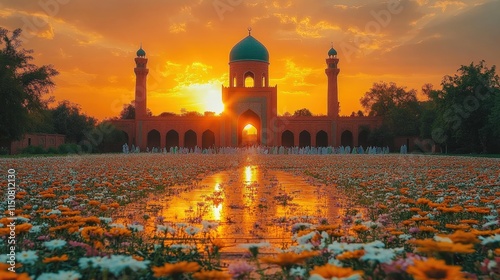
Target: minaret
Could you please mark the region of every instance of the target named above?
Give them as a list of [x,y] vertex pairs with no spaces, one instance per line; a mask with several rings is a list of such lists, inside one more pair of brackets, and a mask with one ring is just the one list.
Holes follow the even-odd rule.
[[328,106],[327,110],[328,112],[328,116],[332,118],[337,118],[339,114],[338,90],[337,81],[337,77],[340,71],[341,70],[337,67],[339,61],[336,50],[334,49],[332,44],[331,48],[328,52],[328,57],[326,60],[327,68],[324,70],[328,78]]
[[135,104],[135,119],[144,119],[147,115],[146,111],[147,105],[147,90],[146,92],[147,75],[149,71],[147,68],[147,63],[148,59],[146,57],[146,52],[142,48],[142,43],[140,48],[137,52],[137,57],[135,58],[136,66],[134,69],[136,76]]

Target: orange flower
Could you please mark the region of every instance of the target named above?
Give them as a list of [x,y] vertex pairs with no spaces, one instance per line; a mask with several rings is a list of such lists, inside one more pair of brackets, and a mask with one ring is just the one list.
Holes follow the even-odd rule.
[[29,280],[31,279],[28,273],[17,274],[12,272],[2,271],[0,271],[0,279],[3,280]]
[[358,259],[365,255],[365,251],[361,249],[362,250],[348,251],[336,256],[337,259],[341,261],[345,260],[354,259]]
[[195,262],[191,262],[183,261],[181,262],[170,264],[171,263],[166,263],[162,266],[158,267],[153,266],[152,269],[154,273],[154,277],[158,278],[163,277],[165,277],[173,275],[180,275],[184,273],[197,272],[200,268],[199,264]]
[[473,244],[466,244],[442,242],[435,241],[432,239],[426,239],[422,240],[413,240],[408,243],[412,243],[418,246],[416,250],[419,252],[428,253],[440,252],[457,253],[471,253],[475,252],[474,247],[473,249]]
[[461,271],[462,267],[458,266],[447,265],[443,260],[439,260],[432,258],[430,258],[424,261],[418,260],[414,260],[414,265],[408,267],[407,272],[408,273],[413,276],[415,280],[435,280],[439,279],[446,280],[459,280],[466,279],[463,275]]
[[91,238],[96,237],[101,237],[104,233],[104,229],[99,227],[94,226],[90,226],[88,227],[84,227],[81,232],[81,235],[84,240],[89,241]]
[[494,253],[499,256],[500,256],[500,248],[496,248],[498,249],[495,249]]
[[354,231],[358,233],[367,231],[370,229],[366,226],[361,224],[360,225],[356,225],[351,228]]
[[287,252],[278,254],[276,257],[264,257],[260,259],[264,263],[274,264],[278,265],[282,267],[289,267],[295,264],[301,263],[305,261],[306,259],[319,255],[319,252],[315,251],[313,252],[309,252],[305,251],[299,254],[291,252]]
[[479,240],[474,233],[466,232],[460,230],[456,230],[453,234],[446,236],[448,237],[455,243],[469,244],[473,244],[481,242]]
[[100,205],[100,202],[96,200],[90,200],[88,203],[89,205],[94,206]]
[[466,224],[461,224],[457,225],[451,224],[446,224],[445,227],[449,229],[460,230],[466,230],[470,228],[470,225]]
[[360,278],[364,273],[361,271],[356,271],[351,268],[346,268],[334,266],[334,265],[327,264],[319,267],[314,267],[314,269],[310,271],[310,275],[313,276],[311,275],[317,274],[324,278],[329,279],[333,278],[335,277],[340,279],[352,277],[353,280],[356,275]]
[[419,230],[422,232],[437,232],[439,231],[434,228],[430,226],[419,226]]
[[114,237],[122,237],[131,236],[131,234],[132,234],[130,230],[125,228],[114,227],[109,230],[109,234],[110,234]]
[[212,270],[213,271],[203,271],[197,272],[193,274],[193,278],[197,280],[230,280],[232,276],[225,272]]
[[69,260],[68,255],[65,254],[61,256],[47,257],[43,259],[43,263],[59,262],[63,262]]

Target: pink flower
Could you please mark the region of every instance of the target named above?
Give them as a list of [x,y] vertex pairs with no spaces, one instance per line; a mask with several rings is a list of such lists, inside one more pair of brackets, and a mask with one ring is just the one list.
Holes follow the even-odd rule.
[[228,267],[228,271],[233,277],[234,278],[238,278],[247,275],[253,271],[254,271],[254,267],[244,261],[240,261],[230,264]]

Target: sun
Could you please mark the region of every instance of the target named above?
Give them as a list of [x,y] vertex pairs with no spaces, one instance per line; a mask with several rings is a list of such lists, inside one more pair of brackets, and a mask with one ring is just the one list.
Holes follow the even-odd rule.
[[247,124],[243,129],[246,133],[248,135],[256,135],[257,133],[257,129],[251,124]]
[[220,88],[218,90],[215,88],[211,88],[209,89],[203,93],[203,103],[204,111],[209,111],[214,112],[217,114],[223,113],[224,109],[224,105],[222,101]]

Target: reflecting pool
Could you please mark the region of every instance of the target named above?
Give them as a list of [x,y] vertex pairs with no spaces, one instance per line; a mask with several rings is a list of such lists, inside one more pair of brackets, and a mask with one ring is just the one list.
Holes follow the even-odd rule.
[[[339,221],[346,211],[359,210],[349,203],[348,199],[340,196],[332,186],[326,186],[309,178],[298,176],[284,171],[263,169],[256,165],[248,165],[241,168],[221,172],[207,176],[189,186],[177,186],[169,187],[163,195],[150,196],[141,203],[130,204],[121,215],[115,217],[121,222],[130,223],[135,221],[145,224],[146,232],[153,234],[155,230],[155,224],[159,219],[166,223],[188,223],[198,225],[204,220],[218,222],[217,233],[218,238],[226,239],[233,243],[241,243],[256,242],[264,240],[274,243],[283,243],[290,242],[292,224],[302,222],[315,224],[326,223],[332,224]],[[143,219],[146,214],[148,219]]]

